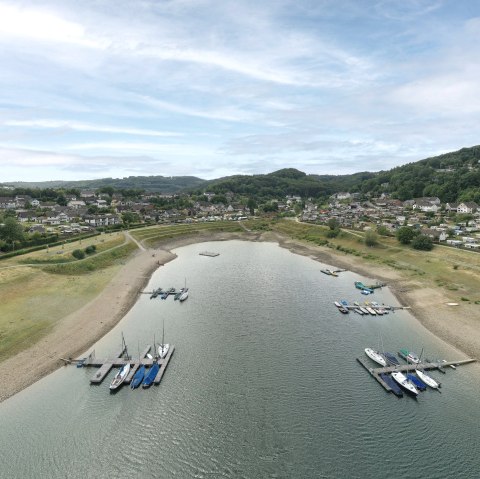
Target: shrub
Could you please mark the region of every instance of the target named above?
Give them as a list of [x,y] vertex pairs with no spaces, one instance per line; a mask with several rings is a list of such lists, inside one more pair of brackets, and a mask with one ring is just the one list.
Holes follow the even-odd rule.
[[85,253],[88,254],[92,254],[96,252],[96,246],[94,245],[90,245],[85,248]]
[[420,235],[415,237],[412,241],[412,247],[415,249],[424,251],[428,251],[432,250],[433,246],[433,243],[431,238],[425,235]]
[[85,258],[85,252],[83,250],[77,249],[72,252],[72,256],[79,260]]
[[377,245],[378,243],[378,235],[373,231],[367,231],[365,235],[365,245],[369,247],[373,247]]

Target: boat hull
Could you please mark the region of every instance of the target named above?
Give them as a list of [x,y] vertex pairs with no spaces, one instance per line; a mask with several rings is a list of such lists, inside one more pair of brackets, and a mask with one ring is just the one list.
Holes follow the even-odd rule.
[[386,361],[383,356],[379,353],[370,348],[366,348],[365,350],[365,354],[371,359],[378,364],[379,364],[384,367],[386,367]]
[[400,372],[392,372],[392,377],[405,391],[414,396],[418,396],[419,392],[415,386]]

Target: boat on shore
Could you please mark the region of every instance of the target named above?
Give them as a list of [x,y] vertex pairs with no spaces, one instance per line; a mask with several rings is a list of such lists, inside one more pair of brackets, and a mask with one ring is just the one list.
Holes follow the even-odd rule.
[[406,391],[411,394],[417,397],[419,393],[418,389],[415,386],[405,375],[398,371],[394,371],[391,375],[394,380]]
[[384,367],[386,367],[386,361],[384,357],[377,351],[376,351],[371,348],[365,348],[365,352],[368,357],[377,363]]
[[127,363],[117,372],[112,381],[110,385],[110,390],[116,390],[123,383],[130,371],[130,363]]
[[147,374],[144,379],[142,386],[145,389],[150,387],[153,383],[160,368],[160,365],[156,362],[155,361],[150,369],[149,369]]

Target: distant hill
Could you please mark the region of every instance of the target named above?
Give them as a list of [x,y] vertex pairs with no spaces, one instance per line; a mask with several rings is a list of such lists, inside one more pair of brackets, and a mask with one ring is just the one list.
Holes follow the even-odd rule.
[[293,168],[282,169],[268,174],[248,175],[236,175],[208,181],[192,176],[171,177],[155,176],[135,176],[119,179],[106,178],[95,180],[35,182],[16,182],[7,184],[21,188],[63,188],[94,189],[110,186],[116,189],[131,189],[165,193],[192,192],[198,193],[208,191],[221,195],[229,192],[261,201],[285,198],[286,195],[296,195],[306,198],[326,198],[336,192],[358,192],[374,196],[387,192],[394,198],[403,200],[425,196],[438,196],[443,202],[474,201],[480,204],[480,146],[474,146],[397,167],[387,171],[373,172],[362,172],[349,175],[330,175],[308,174]]
[[188,188],[200,188],[207,181],[193,176],[174,176],[170,177],[156,176],[130,176],[130,177],[114,179],[115,178],[107,178],[92,180],[65,181],[27,182],[10,182],[9,185],[19,188],[62,188],[95,189],[109,186],[117,189],[136,189],[154,192],[160,192],[169,194],[178,192]]

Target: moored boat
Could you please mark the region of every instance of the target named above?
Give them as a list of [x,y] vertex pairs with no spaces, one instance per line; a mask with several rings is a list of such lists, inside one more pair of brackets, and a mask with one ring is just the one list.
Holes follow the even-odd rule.
[[146,367],[143,365],[141,365],[134,375],[130,385],[131,389],[134,389],[138,388],[144,379],[145,375]]
[[424,382],[420,380],[420,378],[411,373],[407,373],[406,375],[407,379],[411,381],[417,388],[420,391],[425,391],[427,387],[425,383]]
[[418,389],[415,386],[412,382],[407,379],[407,377],[400,372],[397,371],[392,373],[392,377],[403,389],[416,397],[419,393]]
[[334,303],[337,308],[341,308],[342,306],[340,302],[336,301]]
[[189,293],[189,288],[184,288],[184,289],[180,297],[179,296],[179,301],[181,302],[185,301],[188,297]]
[[399,365],[400,363],[394,354],[393,354],[389,352],[382,352],[382,355],[385,357],[386,361],[392,365]]
[[160,368],[159,364],[155,361],[150,369],[149,369],[147,374],[144,379],[142,386],[145,389],[151,386],[153,383],[158,372]]
[[434,389],[438,389],[441,385],[441,384],[428,375],[423,371],[419,369],[415,370],[417,376],[428,386]]
[[350,311],[346,308],[342,306],[337,309],[343,314],[348,314],[349,312]]
[[420,360],[417,355],[413,352],[406,349],[401,349],[400,352],[399,351],[401,357],[403,357],[406,361],[410,363],[417,364],[421,361]]
[[175,294],[174,299],[175,300],[179,300],[179,299],[181,296],[184,290],[184,288],[182,288]]
[[110,390],[114,390],[116,389],[123,383],[127,376],[130,371],[130,365],[131,364],[127,363],[117,372],[112,381],[110,385]]
[[382,366],[386,367],[386,361],[384,357],[378,352],[370,348],[365,348],[365,352],[368,357]]

